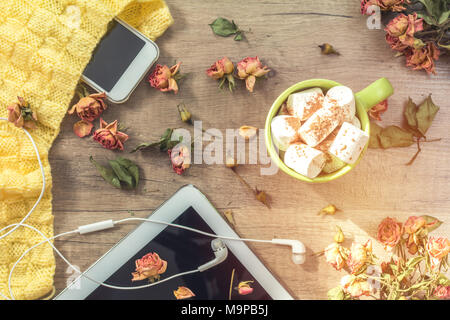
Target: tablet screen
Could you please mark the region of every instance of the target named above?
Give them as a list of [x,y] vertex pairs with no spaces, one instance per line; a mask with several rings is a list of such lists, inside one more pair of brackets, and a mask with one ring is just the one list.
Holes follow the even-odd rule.
[[[204,272],[199,272],[179,277],[149,288],[134,290],[118,290],[100,286],[93,291],[86,299],[90,300],[101,299],[167,300],[175,299],[174,290],[181,286],[189,288],[195,295],[192,299],[211,300],[215,299],[228,300],[231,286],[231,300],[251,300],[255,299],[262,300],[271,299],[269,295],[253,277],[232,252],[228,249],[228,257],[224,262]],[[147,284],[148,280],[144,280],[132,282],[132,273],[136,270],[135,260],[142,258],[146,254],[156,252],[163,260],[167,261],[167,270],[160,276],[161,280],[178,273],[192,270],[214,258],[211,243],[212,238],[174,227],[167,227],[124,264],[110,277],[105,282],[109,284],[119,286],[139,286]],[[211,229],[191,206],[172,223],[174,223],[213,233]],[[249,284],[253,288],[253,292],[247,295],[240,295],[236,289],[242,281],[255,281]],[[233,269],[235,273],[231,284]]]

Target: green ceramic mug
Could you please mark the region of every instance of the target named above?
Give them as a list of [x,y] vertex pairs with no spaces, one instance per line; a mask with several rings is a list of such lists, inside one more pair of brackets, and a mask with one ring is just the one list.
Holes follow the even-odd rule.
[[[334,81],[323,79],[312,79],[297,83],[287,89],[276,99],[271,108],[266,119],[265,128],[265,140],[266,146],[271,158],[282,171],[295,178],[304,181],[314,183],[321,183],[334,180],[346,174],[357,165],[367,149],[367,143],[359,158],[353,165],[349,164],[338,170],[329,174],[319,176],[312,179],[298,173],[285,165],[278,153],[273,142],[271,132],[271,124],[272,120],[278,113],[281,106],[287,99],[290,94],[310,88],[319,87],[325,92],[332,87],[342,85]],[[393,88],[390,82],[385,78],[381,78],[359,92],[355,93],[356,109],[357,116],[360,119],[362,130],[370,135],[370,121],[367,113],[372,107],[386,99],[393,94]]]

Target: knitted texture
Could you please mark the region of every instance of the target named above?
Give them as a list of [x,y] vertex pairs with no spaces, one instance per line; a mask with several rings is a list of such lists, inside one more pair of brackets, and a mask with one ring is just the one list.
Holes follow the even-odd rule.
[[[0,0],[0,117],[7,117],[6,107],[17,100],[18,95],[24,97],[38,117],[37,129],[29,130],[38,147],[45,170],[47,186],[43,199],[26,223],[40,229],[48,238],[53,235],[52,197],[51,190],[52,185],[50,167],[48,160],[48,151],[59,132],[60,124],[67,110],[82,72],[89,61],[92,53],[98,42],[105,33],[109,22],[117,15],[152,39],[157,39],[173,22],[169,10],[163,0]],[[34,150],[29,139],[22,130],[5,121],[0,121],[0,229],[10,224],[19,222],[29,211],[37,199],[42,188],[42,178]],[[15,269],[12,280],[13,293],[16,299],[37,299],[52,291],[55,262],[51,246],[45,244],[30,252]],[[0,241],[0,293],[9,297],[7,284],[9,272],[14,263],[26,249],[43,240],[35,231],[25,228],[20,228]]]

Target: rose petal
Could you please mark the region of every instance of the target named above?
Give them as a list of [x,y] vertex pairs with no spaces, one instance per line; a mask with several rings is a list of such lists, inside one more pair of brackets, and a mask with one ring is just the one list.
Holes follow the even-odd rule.
[[88,136],[91,132],[93,128],[93,124],[92,123],[87,121],[82,120],[77,122],[76,122],[73,127],[73,130],[75,134],[81,138]]
[[177,300],[190,298],[195,296],[195,295],[189,288],[182,286],[181,286],[175,291],[173,291],[174,294]]

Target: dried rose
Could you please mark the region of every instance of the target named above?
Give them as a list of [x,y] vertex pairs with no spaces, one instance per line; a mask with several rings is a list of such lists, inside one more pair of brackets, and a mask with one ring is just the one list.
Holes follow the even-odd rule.
[[162,274],[166,271],[167,267],[167,261],[161,259],[157,253],[148,253],[140,259],[135,261],[136,269],[132,274],[132,281],[137,281],[141,280],[148,279],[152,281],[158,278],[160,274]]
[[333,243],[331,244],[325,248],[324,253],[326,261],[330,265],[337,270],[341,270],[345,265],[345,259],[341,252],[343,247],[342,247],[337,243]]
[[36,113],[31,110],[29,103],[24,100],[24,98],[17,96],[19,103],[13,103],[7,107],[8,115],[8,121],[13,123],[17,127],[21,127],[31,129],[36,129],[36,124],[37,118]]
[[410,235],[415,233],[419,230],[426,225],[426,219],[423,217],[410,216],[407,220],[404,225],[404,229],[405,233],[410,234]]
[[371,262],[372,248],[372,244],[370,239],[365,244],[361,244],[353,243],[352,244],[348,258],[346,262],[352,274],[356,274],[363,270],[366,265]]
[[434,61],[439,59],[440,54],[440,50],[436,46],[435,44],[430,42],[425,46],[421,48],[417,49],[414,48],[406,53],[406,66],[411,67],[415,70],[424,70],[428,73],[436,74],[435,69],[435,65]]
[[178,80],[181,78],[179,74],[177,74],[179,70],[181,62],[180,62],[170,68],[166,65],[160,65],[158,64],[153,72],[149,77],[148,80],[151,86],[163,92],[173,91],[176,94],[178,91],[177,79]]
[[186,123],[191,123],[192,120],[191,119],[192,115],[191,114],[187,109],[184,103],[180,103],[182,104],[177,105],[177,108],[179,112],[181,120]]
[[179,289],[173,291],[174,294],[177,300],[185,299],[190,298],[195,296],[195,295],[189,288],[182,286],[181,286],[177,288]]
[[386,27],[385,30],[387,32],[386,37],[386,41],[390,44],[392,49],[399,51],[404,51],[408,47],[419,47],[424,44],[419,40],[414,37],[415,33],[423,30],[423,19],[418,19],[416,13],[407,16],[403,14],[398,15],[396,18],[392,19]]
[[388,101],[387,99],[383,101],[371,108],[368,113],[369,117],[375,120],[381,121],[381,119],[380,115],[385,112],[388,108]]
[[73,130],[76,135],[81,138],[88,136],[91,132],[94,126],[91,122],[83,120],[80,120],[73,125]]
[[212,78],[216,80],[221,80],[219,83],[219,88],[223,89],[222,88],[226,80],[228,82],[228,86],[230,91],[234,90],[235,84],[234,78],[232,74],[234,70],[234,66],[232,62],[226,57],[224,57],[213,64],[210,68],[206,70],[207,75]]
[[450,286],[439,285],[434,291],[433,295],[437,298],[440,299],[450,299]]
[[191,163],[191,158],[189,149],[186,145],[180,144],[173,148],[168,150],[168,152],[172,165],[174,171],[179,175],[184,174],[185,170],[189,168]]
[[398,222],[393,218],[387,217],[380,223],[378,227],[377,238],[379,242],[383,244],[385,250],[391,251],[398,243],[400,240],[403,232],[402,228],[402,224]]
[[369,283],[365,280],[360,278],[358,278],[353,275],[345,275],[341,280],[341,285],[345,293],[351,294],[349,295],[354,298],[360,297],[364,295],[369,296],[371,291],[371,287]]
[[442,237],[436,237],[430,236],[432,237],[429,237],[426,245],[426,249],[430,257],[431,263],[431,268],[433,269],[437,267],[439,265],[443,258],[447,256],[450,251],[450,240],[446,238]]
[[262,66],[262,65],[258,57],[247,57],[240,61],[237,65],[238,77],[241,79],[246,81],[246,87],[249,92],[253,92],[253,89],[257,78],[261,77],[271,71],[267,66]]
[[[405,10],[406,9],[404,6],[405,0],[371,0],[373,1],[375,5],[379,6],[381,10],[386,11],[400,12]],[[408,2],[408,0],[405,1]]]
[[100,129],[98,129],[94,132],[93,139],[98,142],[104,147],[108,149],[112,150],[116,149],[123,150],[123,143],[128,139],[128,135],[122,132],[118,131],[118,121],[116,120],[108,125],[101,117],[100,119]]
[[376,1],[377,0],[361,0],[361,4],[360,2],[361,7],[360,10],[361,14],[366,15],[367,13],[368,8],[373,5],[375,5]]
[[107,106],[103,100],[106,96],[104,92],[102,93],[98,93],[87,96],[80,99],[77,104],[75,104],[68,112],[71,116],[75,111],[79,117],[83,120],[91,122],[99,117],[107,107]]
[[244,281],[239,283],[237,289],[239,294],[242,295],[246,295],[251,294],[254,290],[250,285],[250,283],[253,283],[253,281]]

